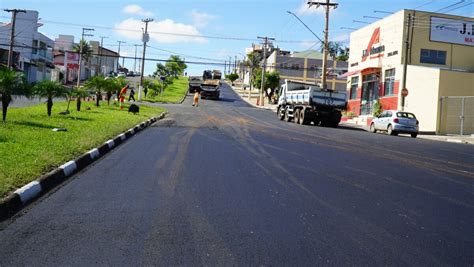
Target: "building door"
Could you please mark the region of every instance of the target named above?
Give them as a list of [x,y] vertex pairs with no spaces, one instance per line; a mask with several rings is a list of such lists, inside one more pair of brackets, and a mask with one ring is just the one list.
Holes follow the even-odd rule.
[[363,75],[362,89],[361,104],[361,115],[371,115],[373,112],[373,108],[374,102],[378,99],[379,83],[379,76],[376,72],[371,74]]

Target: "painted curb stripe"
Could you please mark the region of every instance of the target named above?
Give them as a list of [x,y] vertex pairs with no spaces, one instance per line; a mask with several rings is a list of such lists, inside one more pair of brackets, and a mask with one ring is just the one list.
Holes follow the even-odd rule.
[[16,194],[13,194],[2,200],[4,201],[0,203],[0,221],[1,221],[11,216],[21,209],[22,205],[23,205],[20,196]]
[[117,137],[113,139],[114,145],[116,146],[122,143],[122,141],[121,137],[117,136]]
[[108,145],[109,144],[105,144],[101,145],[98,149],[98,150],[100,154],[101,155],[105,155],[110,149]]
[[120,138],[123,142],[126,138],[126,135],[123,133],[117,136],[120,137]]
[[77,166],[77,170],[81,170],[88,166],[89,164],[93,162],[93,160],[90,155],[91,154],[88,153],[84,154],[75,160]]
[[65,179],[65,174],[63,170],[59,168],[43,176],[38,179],[43,190],[43,192],[46,192],[52,189],[63,182]]
[[62,165],[48,174],[42,176],[36,180],[18,189],[12,194],[0,200],[0,222],[10,217],[23,208],[24,204],[38,196],[47,192],[54,188],[63,182],[65,179],[76,171],[86,167],[96,159],[110,151],[115,144],[119,144],[126,139],[142,129],[163,118],[168,112],[162,112],[159,117],[154,117],[117,136],[114,140],[109,140],[98,148],[95,148],[82,155],[75,160],[72,160]]
[[40,192],[41,194],[41,186],[39,182],[38,181],[34,181],[16,190],[14,193],[19,195],[21,200],[23,204],[34,198],[39,195]]
[[109,149],[112,149],[113,148],[115,144],[113,140],[109,140],[105,143],[109,146]]
[[87,153],[90,155],[91,159],[94,159],[99,157],[100,156],[99,151],[97,148],[95,148],[91,150]]
[[62,168],[66,177],[73,173],[77,168],[76,164],[74,160],[73,160],[64,164],[59,167],[61,170]]

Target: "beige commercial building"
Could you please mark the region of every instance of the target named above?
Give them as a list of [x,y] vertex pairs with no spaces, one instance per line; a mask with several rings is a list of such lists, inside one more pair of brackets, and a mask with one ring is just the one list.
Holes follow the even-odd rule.
[[[402,109],[414,113],[420,122],[420,131],[444,134],[474,134],[474,18],[410,10],[403,10],[353,32],[350,37],[349,71],[342,76],[347,77],[348,110],[358,115],[362,122],[370,123],[375,102],[379,101],[383,109]],[[406,78],[405,90],[402,90],[404,78]],[[406,59],[406,72],[403,71]]]

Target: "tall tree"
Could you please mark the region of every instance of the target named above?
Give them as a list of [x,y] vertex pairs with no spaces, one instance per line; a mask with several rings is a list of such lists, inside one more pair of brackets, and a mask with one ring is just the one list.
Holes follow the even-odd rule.
[[254,83],[255,78],[254,75],[255,70],[259,68],[259,64],[261,59],[259,54],[255,52],[252,52],[247,55],[247,59],[245,62],[245,67],[246,65],[249,69],[250,67],[250,79],[249,84],[250,82],[249,99],[251,94],[250,92]]
[[[74,51],[72,52],[81,53],[82,55],[82,59],[86,61],[88,63],[92,55],[93,51],[91,47],[87,42],[86,40],[82,39],[81,39],[79,43],[74,45],[72,49]],[[82,46],[82,51],[81,48],[81,44]]]
[[165,65],[161,64],[162,63],[157,63],[156,65],[156,69],[154,73],[153,72],[153,77],[158,78],[160,78],[160,76],[167,76],[169,75],[168,70]]
[[12,100],[12,95],[29,95],[28,85],[25,80],[23,74],[19,72],[5,68],[0,68],[0,96],[2,104],[2,114],[3,122],[7,121],[6,120],[7,112],[8,107]]
[[65,96],[67,92],[65,87],[61,84],[57,82],[53,81],[49,81],[45,80],[38,83],[34,85],[33,90],[33,94],[39,96],[40,98],[42,97],[46,97],[47,99],[47,112],[48,116],[51,116],[51,112],[53,104],[53,98],[56,97],[60,97]]
[[90,78],[86,81],[85,85],[87,88],[94,89],[96,93],[96,106],[100,106],[100,101],[102,97],[102,92],[105,90],[109,83],[106,81],[104,76],[95,76]]

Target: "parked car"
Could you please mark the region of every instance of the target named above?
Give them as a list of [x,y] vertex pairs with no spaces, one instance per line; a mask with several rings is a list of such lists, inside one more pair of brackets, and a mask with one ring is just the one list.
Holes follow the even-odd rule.
[[125,72],[119,72],[117,76],[118,77],[126,77],[126,76]]
[[378,116],[372,120],[370,127],[370,131],[374,133],[378,131],[386,131],[390,135],[397,135],[400,133],[410,134],[412,138],[416,138],[419,130],[419,122],[414,114],[409,112],[394,110],[385,110]]
[[134,77],[135,76],[135,72],[133,71],[129,71],[127,74],[127,76]]

